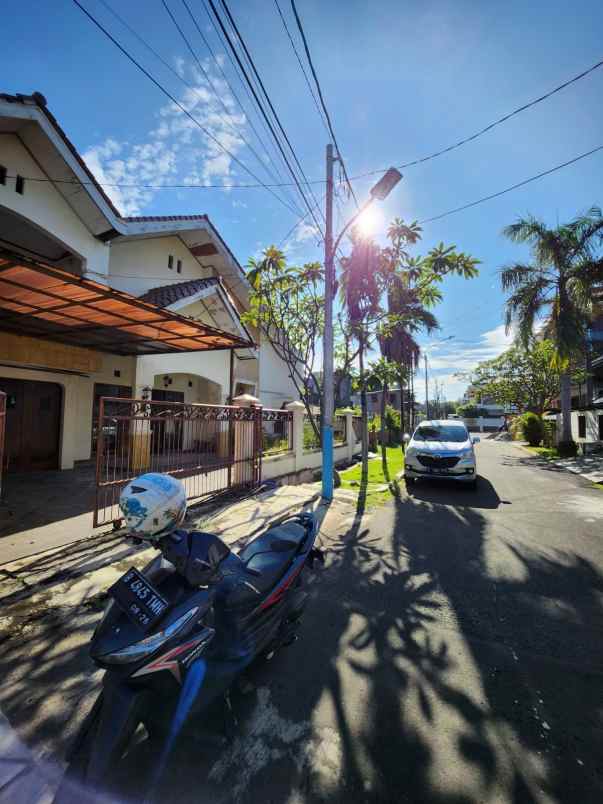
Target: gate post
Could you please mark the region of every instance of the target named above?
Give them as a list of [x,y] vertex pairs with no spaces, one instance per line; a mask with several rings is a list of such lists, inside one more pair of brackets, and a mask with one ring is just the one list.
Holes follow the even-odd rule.
[[254,408],[250,411],[248,416],[235,417],[234,436],[234,461],[232,477],[233,486],[252,485],[257,482],[256,473],[256,464],[261,454],[261,434],[258,440],[258,414],[261,428],[261,407],[258,399],[248,394],[244,394],[232,399],[232,406],[240,408]]

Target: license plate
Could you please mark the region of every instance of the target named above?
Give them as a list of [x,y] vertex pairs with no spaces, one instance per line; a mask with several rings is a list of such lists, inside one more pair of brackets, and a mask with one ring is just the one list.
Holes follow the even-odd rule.
[[163,615],[168,607],[168,603],[139,571],[132,566],[108,591],[132,622],[146,630],[151,628]]
[[429,473],[435,474],[444,475],[449,473],[449,470],[445,469],[430,468],[432,469],[428,470],[431,472]]

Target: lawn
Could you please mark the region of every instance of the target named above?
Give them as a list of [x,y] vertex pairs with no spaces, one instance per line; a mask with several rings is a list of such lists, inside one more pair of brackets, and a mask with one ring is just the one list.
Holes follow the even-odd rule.
[[[397,484],[395,480],[396,475],[403,469],[404,459],[403,453],[400,447],[391,447],[386,449],[386,473],[384,473],[381,454],[377,457],[369,460],[368,469],[368,481],[366,491],[366,507],[373,507],[387,501],[394,495],[397,489]],[[340,473],[341,481],[341,487],[350,490],[360,493],[361,489],[361,476],[362,468],[360,463]],[[390,482],[394,491],[389,487]]]

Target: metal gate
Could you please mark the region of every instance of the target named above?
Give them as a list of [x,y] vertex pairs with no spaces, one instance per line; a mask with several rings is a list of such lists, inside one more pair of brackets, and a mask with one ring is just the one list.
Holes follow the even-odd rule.
[[4,465],[4,449],[5,443],[6,421],[6,403],[7,397],[5,392],[0,391],[0,501],[2,498],[2,484]]
[[189,500],[200,499],[230,489],[256,487],[261,481],[262,407],[240,407],[101,397],[96,428],[96,486],[94,527],[109,523],[118,523],[122,517],[118,504],[121,489],[132,479],[145,472],[169,473],[182,480]]

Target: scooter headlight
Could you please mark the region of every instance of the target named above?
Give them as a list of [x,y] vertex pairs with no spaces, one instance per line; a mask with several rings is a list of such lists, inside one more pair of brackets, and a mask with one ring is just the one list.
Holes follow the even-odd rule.
[[144,639],[115,652],[99,657],[104,661],[108,663],[119,664],[124,664],[137,661],[150,655],[156,651],[159,647],[182,630],[196,615],[199,611],[199,607],[193,607],[164,629],[150,635]]

